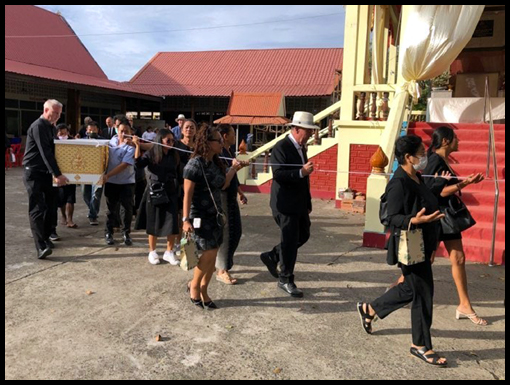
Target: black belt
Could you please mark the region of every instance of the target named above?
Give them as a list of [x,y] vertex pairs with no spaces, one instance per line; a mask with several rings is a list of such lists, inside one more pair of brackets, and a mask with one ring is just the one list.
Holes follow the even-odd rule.
[[25,167],[25,170],[38,172],[41,173],[50,174],[52,173],[47,170],[38,169],[31,167]]

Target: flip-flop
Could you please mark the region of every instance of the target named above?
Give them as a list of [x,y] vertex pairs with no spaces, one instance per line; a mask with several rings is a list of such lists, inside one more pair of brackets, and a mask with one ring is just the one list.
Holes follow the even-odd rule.
[[70,228],[74,229],[78,228],[78,225],[74,223],[71,225],[67,224],[67,227]]

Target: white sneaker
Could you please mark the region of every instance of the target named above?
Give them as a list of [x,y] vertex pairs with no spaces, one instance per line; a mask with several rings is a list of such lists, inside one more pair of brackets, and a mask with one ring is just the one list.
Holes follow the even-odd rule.
[[149,262],[153,265],[157,265],[160,264],[160,259],[156,251],[151,251],[148,256],[148,258]]
[[180,264],[180,262],[178,259],[177,260],[173,251],[168,251],[167,249],[164,254],[163,259],[172,265],[175,266]]

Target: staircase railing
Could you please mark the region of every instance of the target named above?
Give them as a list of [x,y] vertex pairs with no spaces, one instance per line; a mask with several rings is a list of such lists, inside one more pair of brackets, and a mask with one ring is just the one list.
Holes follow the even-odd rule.
[[494,123],[492,115],[492,101],[489,90],[490,90],[490,84],[489,77],[487,77],[485,87],[485,100],[483,121],[487,123],[487,115],[488,113],[489,133],[489,141],[487,161],[487,169],[486,174],[487,178],[490,178],[491,154],[494,165],[495,197],[493,224],[493,232],[491,250],[490,261],[489,266],[493,267],[495,264],[495,257],[496,241],[498,221],[499,204],[500,196],[500,185],[498,171],[497,151],[496,147]]

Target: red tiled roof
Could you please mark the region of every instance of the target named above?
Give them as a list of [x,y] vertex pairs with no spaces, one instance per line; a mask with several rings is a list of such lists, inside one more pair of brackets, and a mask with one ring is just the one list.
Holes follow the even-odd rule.
[[5,5],[5,59],[17,62],[69,72],[104,79],[108,78],[81,42],[78,37],[52,38],[7,38],[11,36],[38,36],[73,35],[74,31],[60,15],[47,11],[32,5]]
[[152,94],[134,90],[129,83],[112,81],[107,79],[103,79],[90,76],[72,73],[56,69],[41,67],[34,65],[16,62],[9,60],[5,60],[5,72],[7,72],[57,81],[62,82],[76,84],[113,90],[127,92],[134,94],[144,94],[154,96]]
[[8,38],[8,36],[23,36],[74,35],[74,31],[61,16],[31,5],[5,5],[5,72],[6,72],[64,82],[138,94],[154,95],[142,90],[136,90],[127,82],[118,82],[109,80],[79,39],[78,37],[54,38]]
[[217,120],[213,123],[218,124],[224,123],[228,124],[251,125],[284,125],[290,122],[285,116],[285,98],[283,94],[279,93],[257,93],[233,93],[229,105],[227,116]]
[[263,93],[233,93],[230,102],[227,114],[235,116],[285,116],[285,108],[284,95],[280,93],[265,94]]
[[336,70],[341,70],[343,62],[343,49],[284,49],[229,51],[157,53],[130,81],[134,88],[162,96],[229,96],[233,92],[268,93],[279,92],[289,96],[324,96],[332,94],[335,86]]
[[265,126],[269,125],[274,126],[281,126],[290,123],[289,119],[278,117],[262,117],[240,116],[231,116],[229,115],[214,121],[214,124],[219,124],[242,125],[258,125]]
[[213,123],[218,124],[224,123],[229,124],[258,125],[266,125],[280,126],[289,123],[289,119],[285,118],[285,97],[282,93],[262,94],[233,93],[228,107],[227,116],[217,120]]

